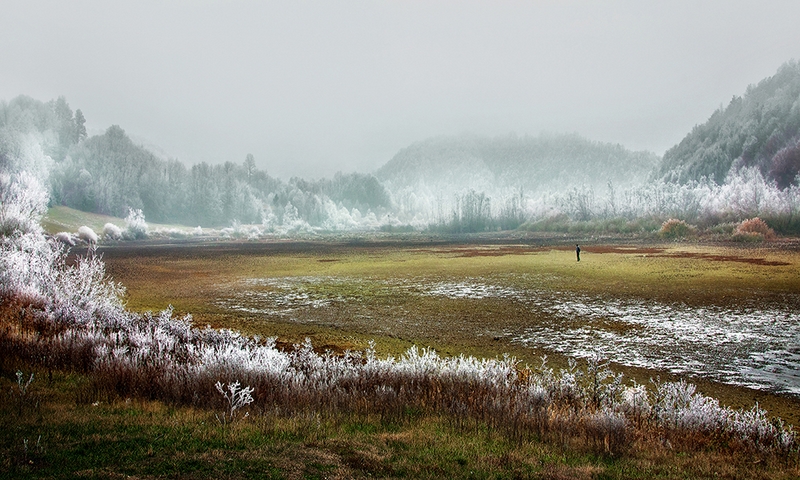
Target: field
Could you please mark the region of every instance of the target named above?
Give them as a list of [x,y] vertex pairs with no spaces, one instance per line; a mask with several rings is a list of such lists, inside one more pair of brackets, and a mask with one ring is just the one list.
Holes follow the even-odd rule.
[[443,355],[500,356],[507,353],[531,365],[539,365],[544,354],[551,365],[565,366],[565,356],[584,356],[593,352],[613,362],[626,376],[645,384],[651,377],[674,378],[675,374],[696,383],[700,390],[738,408],[758,404],[793,424],[800,424],[800,353],[795,340],[800,337],[800,253],[792,242],[768,244],[768,248],[746,248],[736,245],[667,244],[663,245],[585,244],[581,262],[575,261],[574,242],[542,238],[523,241],[421,242],[405,241],[182,244],[122,246],[102,249],[110,276],[127,287],[127,307],[136,310],[160,310],[172,305],[178,313],[192,313],[196,324],[235,329],[251,335],[274,336],[286,347],[310,338],[318,350],[362,350],[374,339],[379,354],[399,356],[410,346],[431,347]]
[[[760,245],[618,243],[614,241],[582,243],[581,262],[575,262],[574,241],[553,237],[431,239],[411,236],[365,239],[205,243],[201,241],[123,243],[100,247],[109,276],[126,287],[127,308],[137,311],[158,311],[172,305],[177,314],[192,313],[195,325],[228,328],[263,337],[277,337],[277,347],[289,351],[309,337],[316,350],[338,355],[348,350],[365,350],[374,340],[377,356],[401,356],[411,345],[430,346],[444,356],[466,355],[493,358],[509,354],[534,367],[541,364],[543,355],[554,369],[568,368],[567,358],[597,354],[630,381],[648,384],[650,378],[686,379],[727,406],[749,409],[755,404],[797,426],[800,401],[797,391],[800,255],[797,244],[787,240]],[[100,390],[90,373],[48,370],[2,358],[0,443],[3,455],[0,477],[19,478],[161,478],[797,478],[800,472],[797,454],[760,453],[729,438],[697,434],[681,437],[647,427],[609,448],[609,438],[586,436],[586,431],[510,434],[480,419],[426,412],[414,406],[393,414],[302,410],[292,413],[258,406],[250,417],[226,421],[224,408],[199,408]],[[30,372],[37,374],[29,387],[23,385]],[[8,372],[19,369],[24,372],[18,379]]]

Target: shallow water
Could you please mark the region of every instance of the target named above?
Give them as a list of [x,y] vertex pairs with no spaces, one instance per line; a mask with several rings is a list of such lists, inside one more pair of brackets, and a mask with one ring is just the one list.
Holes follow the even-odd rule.
[[[618,364],[662,370],[763,390],[800,396],[800,294],[775,306],[729,307],[711,306],[697,308],[677,303],[668,304],[651,301],[594,297],[542,289],[518,289],[492,283],[484,279],[472,279],[462,282],[429,282],[418,280],[371,281],[328,277],[294,277],[270,279],[252,279],[237,286],[235,297],[219,302],[222,307],[253,313],[283,316],[294,315],[305,309],[323,308],[339,302],[358,302],[369,296],[399,294],[466,300],[501,299],[517,303],[535,314],[540,321],[506,328],[501,335],[513,343],[552,351],[579,358],[596,354]],[[497,335],[488,324],[485,331],[475,335]]]

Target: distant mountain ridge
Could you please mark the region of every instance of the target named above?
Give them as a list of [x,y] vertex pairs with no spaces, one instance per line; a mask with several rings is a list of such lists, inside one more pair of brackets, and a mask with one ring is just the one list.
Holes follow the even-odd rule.
[[755,167],[769,180],[775,181],[781,189],[798,182],[797,176],[800,171],[800,64],[796,61],[791,61],[780,67],[776,74],[748,88],[743,97],[734,96],[727,107],[718,109],[705,123],[698,125],[678,144],[665,153],[658,176],[663,179],[683,183],[706,177],[721,185],[730,173],[745,167]]
[[513,188],[529,192],[558,189],[575,186],[604,186],[611,182],[616,185],[629,185],[645,181],[657,166],[660,157],[650,152],[633,152],[619,145],[592,141],[575,134],[543,134],[535,137],[510,135],[495,137],[486,137],[471,135],[434,137],[411,145],[401,150],[387,163],[376,172],[376,176],[393,189],[423,185],[430,187],[440,186],[448,191],[468,189],[494,191]]

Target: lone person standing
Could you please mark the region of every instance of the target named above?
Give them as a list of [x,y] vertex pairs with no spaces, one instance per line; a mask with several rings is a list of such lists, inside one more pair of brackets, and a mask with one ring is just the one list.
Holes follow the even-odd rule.
[[577,261],[580,262],[580,254],[581,250],[578,244],[576,244],[576,250],[575,248],[577,259]]

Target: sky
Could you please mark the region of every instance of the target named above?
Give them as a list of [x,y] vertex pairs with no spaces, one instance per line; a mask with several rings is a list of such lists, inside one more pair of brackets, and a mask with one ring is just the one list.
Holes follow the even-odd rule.
[[374,172],[404,147],[433,136],[467,134],[481,135],[577,133],[590,139],[662,154],[717,110],[792,59],[800,60],[800,1],[679,1],[438,1],[195,1],[0,0],[0,100],[8,101],[22,94],[44,101],[64,96],[73,109],[82,109],[90,133],[100,133],[116,123],[137,141],[185,163],[241,161],[252,152],[258,165],[273,176],[315,179],[341,172]]

